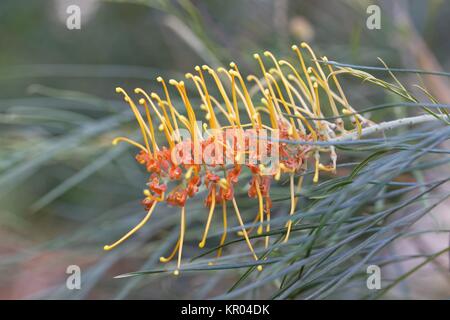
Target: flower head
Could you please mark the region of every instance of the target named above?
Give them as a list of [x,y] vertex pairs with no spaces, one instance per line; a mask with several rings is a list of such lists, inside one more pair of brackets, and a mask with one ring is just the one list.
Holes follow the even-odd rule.
[[[134,90],[138,104],[121,88],[117,88],[117,92],[122,94],[135,116],[142,134],[142,143],[123,137],[116,138],[114,142],[128,142],[139,149],[136,159],[150,174],[142,203],[147,212],[146,216],[136,227],[115,243],[104,248],[109,250],[122,242],[146,223],[157,204],[164,202],[180,209],[180,236],[175,248],[167,258],[161,257],[161,262],[168,262],[178,253],[178,260],[175,274],[179,273],[186,225],[185,208],[190,198],[199,197],[203,187],[206,191],[205,207],[209,209],[204,232],[199,246],[204,247],[216,205],[222,207],[224,231],[219,246],[223,246],[227,236],[227,208],[232,206],[241,227],[241,232],[256,262],[260,261],[248,236],[254,228],[246,229],[235,198],[235,187],[239,182],[243,168],[251,173],[247,197],[258,200],[258,208],[255,220],[258,226],[257,233],[262,235],[264,222],[267,234],[270,230],[270,213],[271,209],[270,186],[283,175],[289,176],[291,198],[290,215],[294,214],[298,201],[296,194],[300,191],[303,181],[302,173],[306,171],[309,161],[314,165],[314,183],[318,182],[321,171],[335,172],[337,159],[334,147],[313,145],[318,141],[327,141],[347,131],[338,108],[345,114],[355,114],[352,130],[359,132],[368,121],[354,111],[348,102],[335,72],[329,64],[323,68],[310,46],[303,42],[301,47],[292,46],[298,61],[291,63],[286,60],[279,60],[269,51],[264,52],[265,62],[259,54],[254,54],[262,73],[261,78],[251,74],[244,79],[237,65],[232,62],[229,69],[223,68],[213,69],[206,65],[195,67],[195,74],[187,73],[185,78],[195,90],[188,92],[186,82],[170,79],[167,83],[161,76],[156,79],[162,85],[163,96],[138,88]],[[329,153],[331,162],[323,165],[319,157],[324,153]],[[285,241],[288,241],[292,226],[292,218],[286,225]],[[156,131],[161,132],[166,140],[162,147],[158,144]],[[306,65],[304,54],[308,55],[312,62],[310,66]],[[324,119],[328,114],[337,120],[333,123]],[[194,93],[200,102],[195,102],[189,97]],[[266,234],[265,247],[269,245],[270,239]],[[267,158],[271,159],[271,166],[267,165]],[[221,247],[217,255],[223,253]]]

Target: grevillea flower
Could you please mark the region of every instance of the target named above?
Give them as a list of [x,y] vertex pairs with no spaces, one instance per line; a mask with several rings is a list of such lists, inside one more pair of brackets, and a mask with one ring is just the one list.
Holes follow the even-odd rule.
[[[220,68],[215,70],[206,65],[195,67],[196,74],[187,73],[186,77],[201,102],[197,106],[188,96],[187,86],[184,81],[168,80],[168,86],[161,76],[156,79],[162,86],[163,97],[153,92],[149,94],[139,87],[134,90],[138,103],[121,88],[116,88],[117,92],[122,94],[134,113],[142,134],[142,143],[123,137],[116,138],[112,143],[127,142],[140,149],[135,159],[148,170],[149,176],[142,203],[148,213],[140,223],[115,243],[105,246],[104,250],[110,250],[128,238],[146,223],[157,206],[164,202],[171,206],[180,207],[180,226],[179,239],[169,256],[160,258],[160,262],[169,262],[178,253],[178,261],[174,273],[179,275],[186,224],[186,206],[190,199],[196,197],[203,186],[206,191],[205,206],[209,212],[199,247],[204,247],[216,207],[221,206],[223,218],[223,233],[217,255],[222,255],[222,248],[227,236],[227,211],[230,206],[234,212],[241,228],[240,235],[244,237],[250,251],[256,262],[258,271],[262,269],[249,236],[254,228],[246,229],[233,191],[240,180],[242,170],[249,170],[251,175],[247,196],[258,200],[258,208],[255,219],[258,234],[270,232],[270,214],[271,208],[270,185],[284,175],[289,177],[290,203],[289,215],[293,215],[298,204],[298,193],[302,187],[303,175],[310,161],[314,167],[313,183],[317,183],[321,171],[335,172],[337,157],[334,146],[313,143],[329,141],[353,129],[360,133],[362,127],[372,124],[351,107],[338,80],[339,71],[334,71],[331,65],[321,66],[314,52],[305,42],[300,47],[293,46],[297,61],[293,63],[283,60],[278,60],[269,51],[263,52],[271,67],[258,54],[254,55],[262,72],[261,78],[254,75],[247,76],[246,81],[235,63],[230,63],[230,69]],[[352,115],[352,128],[345,128],[341,114]],[[166,140],[164,147],[158,144],[155,130],[162,132]],[[284,241],[288,241],[293,221],[288,219]],[[329,155],[329,163],[321,164],[321,157],[324,153]],[[304,53],[312,62],[309,67],[305,62]],[[269,246],[270,238],[265,235],[265,247]],[[326,116],[335,117],[334,123],[326,120]],[[270,154],[270,166],[265,162]],[[206,122],[202,124],[199,120],[204,117]],[[183,101],[176,106],[174,101]],[[174,93],[179,97],[173,100]],[[266,132],[272,134],[270,139]]]

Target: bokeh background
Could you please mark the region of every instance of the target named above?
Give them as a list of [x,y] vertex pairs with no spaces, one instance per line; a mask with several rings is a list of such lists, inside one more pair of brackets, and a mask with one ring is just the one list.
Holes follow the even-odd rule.
[[[155,218],[132,239],[113,252],[103,252],[103,245],[112,242],[137,222],[143,213],[139,203],[146,176],[134,160],[133,150],[124,146],[112,147],[110,142],[115,135],[132,135],[135,129],[126,105],[113,89],[119,85],[129,90],[138,86],[151,90],[156,87],[156,77],[181,78],[196,65],[207,64],[218,67],[234,60],[246,74],[257,69],[252,53],[269,50],[281,57],[291,56],[290,45],[306,41],[331,60],[355,64],[380,66],[377,57],[382,57],[389,66],[433,70],[450,70],[450,43],[448,33],[450,29],[450,2],[442,0],[414,1],[288,0],[123,0],[111,1],[89,0],[1,0],[0,9],[0,299],[162,299],[207,298],[223,292],[236,280],[236,271],[220,271],[220,277],[211,278],[211,272],[190,274],[179,279],[166,274],[126,279],[113,279],[117,274],[156,267],[160,256],[173,246],[176,214],[172,208],[161,209]],[[450,276],[447,256],[441,258],[411,277],[389,295],[393,298],[448,298],[450,294]],[[437,234],[401,242],[390,248],[393,252],[433,252],[448,245],[448,234]],[[382,90],[354,82],[347,85],[354,106],[365,106],[392,101],[393,97]],[[399,77],[407,83],[423,82],[442,103],[450,103],[450,88],[446,77],[418,77],[413,74],[403,74]],[[418,224],[433,227],[449,227],[447,202]],[[82,268],[82,289],[70,291],[65,288],[67,266],[75,264]],[[381,30],[370,30],[366,27],[367,7],[372,4],[381,6]],[[82,15],[80,30],[68,30],[66,8],[72,4],[80,5]],[[406,116],[405,110],[395,109],[373,115],[378,120]],[[196,242],[187,244],[186,255],[196,255]],[[409,266],[400,264],[388,272],[394,274]],[[358,295],[342,295],[334,298],[358,298]],[[204,215],[200,202],[195,210]]]

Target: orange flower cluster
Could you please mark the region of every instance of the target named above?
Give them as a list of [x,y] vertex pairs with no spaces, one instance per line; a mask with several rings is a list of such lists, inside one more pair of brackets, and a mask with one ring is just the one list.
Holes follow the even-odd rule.
[[[204,247],[216,205],[222,206],[224,228],[220,246],[224,245],[227,235],[227,208],[232,206],[241,227],[241,232],[260,270],[259,259],[248,236],[253,229],[246,229],[235,198],[235,188],[239,181],[242,170],[249,170],[251,176],[247,195],[258,200],[258,210],[254,225],[258,225],[257,233],[262,235],[264,225],[267,234],[270,230],[270,212],[272,205],[270,197],[270,185],[284,174],[289,176],[291,200],[290,215],[294,214],[298,199],[295,195],[300,191],[303,181],[303,172],[307,169],[308,159],[313,158],[314,166],[313,182],[318,182],[320,171],[335,172],[337,159],[334,147],[314,145],[316,141],[327,141],[347,132],[337,106],[342,108],[342,114],[352,114],[352,129],[358,132],[370,122],[355,112],[348,102],[337,77],[338,71],[334,71],[330,64],[323,68],[312,50],[305,42],[300,46],[307,52],[313,61],[311,66],[307,67],[301,50],[296,46],[292,47],[298,59],[298,67],[285,60],[277,60],[268,50],[264,54],[272,63],[272,67],[268,69],[259,55],[254,55],[260,66],[262,73],[261,79],[251,74],[247,78],[247,82],[254,82],[253,88],[249,88],[235,63],[230,63],[230,69],[220,68],[215,70],[206,65],[195,68],[197,74],[186,74],[201,101],[196,104],[188,95],[188,91],[184,82],[171,79],[169,83],[176,91],[184,108],[176,107],[167,85],[161,77],[156,78],[162,85],[164,99],[156,93],[147,94],[143,89],[135,88],[135,93],[141,95],[139,103],[143,108],[139,109],[131,97],[120,87],[116,91],[122,93],[135,115],[142,133],[143,144],[121,136],[114,140],[114,144],[124,140],[140,149],[136,159],[150,174],[144,194],[143,204],[148,213],[137,226],[112,245],[105,246],[105,250],[111,249],[125,240],[147,222],[158,203],[165,202],[170,205],[181,208],[180,221],[180,235],[175,247],[168,257],[160,257],[161,262],[169,262],[178,252],[178,260],[175,275],[180,271],[185,229],[187,200],[204,191],[206,195],[204,203],[209,210],[204,232],[199,246]],[[165,136],[168,145],[160,147],[157,142],[157,130]],[[293,220],[289,220],[286,226],[285,242],[289,239]],[[327,114],[337,119],[334,123],[327,121],[321,97],[325,102]],[[325,165],[320,162],[321,153],[329,154],[329,163]],[[202,110],[206,123],[201,124],[198,119]],[[264,162],[268,154],[272,162],[270,167]],[[261,136],[262,130],[271,133],[272,137]],[[270,239],[266,234],[265,247],[269,245]],[[187,136],[181,134],[182,129],[187,132]],[[219,248],[218,257],[223,252]],[[228,135],[230,129],[234,134]]]

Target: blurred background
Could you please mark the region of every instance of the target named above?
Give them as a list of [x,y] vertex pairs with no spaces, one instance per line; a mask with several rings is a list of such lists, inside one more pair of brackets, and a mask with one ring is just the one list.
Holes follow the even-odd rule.
[[[157,267],[159,256],[169,251],[176,240],[175,210],[164,206],[138,234],[114,251],[104,253],[103,246],[117,239],[142,217],[141,196],[146,177],[142,169],[134,160],[134,150],[124,145],[111,147],[111,139],[118,135],[133,136],[136,128],[127,107],[114,89],[119,85],[129,90],[138,86],[151,90],[157,88],[156,76],[180,79],[196,65],[221,66],[235,60],[243,73],[258,72],[252,53],[270,50],[280,58],[291,56],[290,46],[307,40],[319,54],[339,62],[380,67],[379,56],[391,67],[416,68],[438,71],[450,70],[450,43],[448,33],[450,29],[450,2],[442,0],[391,1],[311,0],[133,0],[102,1],[98,0],[1,0],[0,8],[0,299],[175,299],[212,297],[226,290],[237,278],[238,271],[218,271],[220,276],[210,280],[211,272],[189,274],[179,279],[166,274],[114,280],[117,274]],[[447,257],[442,257],[433,264],[422,269],[389,294],[391,298],[448,298],[450,294],[450,277]],[[362,85],[358,81],[345,84],[354,106],[366,107],[397,99],[381,89]],[[448,245],[448,234],[436,234],[397,243],[389,249],[403,253],[434,252]],[[400,74],[400,79],[406,83],[422,83],[443,103],[450,103],[450,88],[446,77],[418,77],[413,74]],[[448,202],[435,209],[432,215],[418,223],[429,227],[449,227]],[[82,271],[82,290],[68,290],[65,285],[67,265],[79,265]],[[372,3],[381,7],[381,29],[369,30],[366,25],[367,9]],[[81,29],[70,30],[66,25],[69,5],[78,5],[81,10]],[[408,113],[403,109],[389,109],[372,116],[377,121],[402,117]],[[194,256],[198,250],[195,242],[187,244],[185,256]],[[404,262],[388,272],[394,273],[410,267]],[[200,202],[191,212],[205,215]],[[355,296],[339,295],[334,298],[359,298]]]

